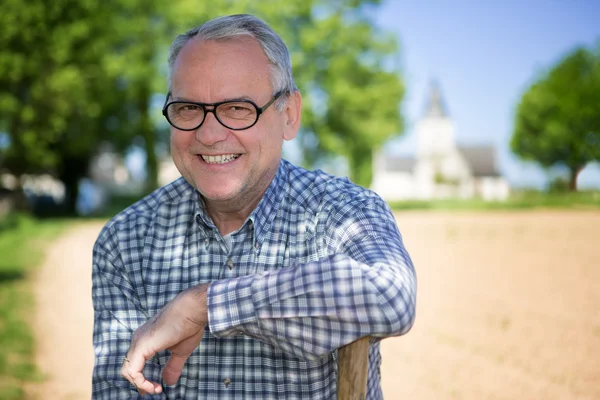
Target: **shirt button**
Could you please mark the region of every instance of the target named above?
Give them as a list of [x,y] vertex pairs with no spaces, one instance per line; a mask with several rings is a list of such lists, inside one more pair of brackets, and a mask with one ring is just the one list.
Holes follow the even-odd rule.
[[207,249],[209,248],[209,244],[210,242],[208,238],[206,238],[205,241],[205,248]]
[[227,265],[230,270],[233,269],[234,265],[233,261],[234,260],[230,259],[227,261]]
[[223,382],[226,388],[228,387],[231,382],[232,381],[228,378],[225,378]]

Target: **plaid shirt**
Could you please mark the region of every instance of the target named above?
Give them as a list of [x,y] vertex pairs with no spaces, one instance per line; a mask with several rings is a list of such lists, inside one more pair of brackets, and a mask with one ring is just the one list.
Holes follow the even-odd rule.
[[[366,335],[373,337],[369,357],[368,400],[381,399],[379,339],[406,333],[414,321],[416,286],[415,272],[390,209],[379,196],[344,179],[333,177],[320,171],[310,172],[282,160],[277,174],[257,207],[239,230],[233,232],[230,250],[206,212],[198,192],[182,178],[156,191],[113,218],[102,230],[94,247],[93,260],[94,347],[93,398],[110,400],[140,398],[133,386],[120,376],[120,369],[134,331],[181,291],[194,285],[211,282],[207,296],[209,320],[202,342],[189,358],[177,385],[164,386],[164,393],[145,398],[166,399],[336,399],[336,349]],[[147,379],[162,383],[161,372],[169,353],[164,350],[147,362],[144,372]]]

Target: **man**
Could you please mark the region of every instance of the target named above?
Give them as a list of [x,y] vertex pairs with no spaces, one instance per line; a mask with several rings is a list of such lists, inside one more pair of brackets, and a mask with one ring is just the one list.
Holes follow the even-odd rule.
[[93,301],[95,309],[93,395],[95,399],[128,399],[148,394],[158,399],[334,399],[336,394],[336,349],[367,335],[372,338],[369,361],[368,400],[381,399],[379,339],[408,332],[414,320],[416,281],[414,270],[389,207],[375,193],[319,171],[309,172],[281,159],[282,143],[295,137],[300,126],[301,98],[293,80],[289,52],[280,37],[262,21],[250,15],[234,15],[213,20],[176,38],[169,53],[169,92],[163,112],[170,124],[172,157],[183,177],[158,190],[113,218],[100,234],[94,248],[93,275]]

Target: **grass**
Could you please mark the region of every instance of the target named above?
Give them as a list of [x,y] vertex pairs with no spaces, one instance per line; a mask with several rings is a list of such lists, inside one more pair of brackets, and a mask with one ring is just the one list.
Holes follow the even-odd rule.
[[9,214],[0,221],[0,399],[9,400],[24,399],[25,395],[23,387],[25,382],[39,381],[42,377],[36,368],[34,360],[34,340],[30,325],[33,313],[33,299],[27,278],[34,268],[41,263],[45,244],[58,235],[66,225],[65,220],[37,220],[20,214]]
[[582,191],[570,193],[547,193],[535,191],[516,191],[505,201],[485,201],[481,199],[470,199],[466,200],[450,199],[445,199],[426,201],[400,201],[390,202],[390,207],[394,210],[398,211],[411,210],[487,210],[520,210],[543,209],[600,209],[600,191]]

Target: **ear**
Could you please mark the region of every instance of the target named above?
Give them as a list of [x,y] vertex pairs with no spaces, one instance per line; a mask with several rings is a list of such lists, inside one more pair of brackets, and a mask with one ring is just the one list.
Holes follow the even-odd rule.
[[283,139],[289,141],[296,137],[300,127],[301,114],[302,104],[302,100],[301,95],[299,91],[295,91],[289,95],[286,101],[285,107],[282,111],[284,117],[284,122]]

